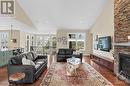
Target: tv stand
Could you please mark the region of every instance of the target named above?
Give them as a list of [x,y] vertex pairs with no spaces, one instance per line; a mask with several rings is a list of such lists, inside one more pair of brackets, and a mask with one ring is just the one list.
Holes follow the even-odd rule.
[[90,59],[95,62],[106,67],[107,68],[112,71],[114,71],[114,60],[112,60],[108,58],[106,58],[102,56],[94,54],[90,54]]

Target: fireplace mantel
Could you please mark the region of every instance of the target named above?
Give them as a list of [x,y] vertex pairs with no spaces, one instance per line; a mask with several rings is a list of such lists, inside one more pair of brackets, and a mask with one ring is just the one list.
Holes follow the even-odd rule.
[[123,43],[114,43],[115,46],[126,46],[130,47],[130,42],[127,42]]

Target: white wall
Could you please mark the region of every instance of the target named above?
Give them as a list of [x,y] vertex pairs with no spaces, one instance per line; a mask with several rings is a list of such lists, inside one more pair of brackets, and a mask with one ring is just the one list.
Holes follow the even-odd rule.
[[57,30],[57,35],[56,33],[57,41],[57,50],[60,48],[69,48],[68,43],[67,41],[67,44],[63,44],[63,42],[58,42],[58,39],[64,37],[68,40],[67,33],[70,31],[62,30]]
[[[91,29],[91,31],[90,32],[94,35],[92,36],[98,35],[99,37],[110,36],[111,36],[113,41],[114,37],[113,39],[114,35],[114,1],[112,0],[108,0],[108,3],[105,8],[103,12],[99,17]],[[106,52],[98,50],[94,50],[94,48],[92,53],[97,54],[104,57],[108,58],[113,59],[112,53],[110,52]]]

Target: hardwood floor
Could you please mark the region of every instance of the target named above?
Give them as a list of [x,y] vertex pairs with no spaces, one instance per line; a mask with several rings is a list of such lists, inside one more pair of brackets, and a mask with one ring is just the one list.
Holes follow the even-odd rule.
[[90,61],[90,57],[83,57],[85,58],[85,62],[90,63],[88,64],[93,65],[91,66],[95,69],[103,76],[108,80],[115,86],[130,86],[129,84],[125,83],[125,82],[118,79],[114,74],[114,73],[109,70],[103,66],[98,64],[97,63],[92,61],[91,59]]
[[[126,84],[125,82],[118,79],[113,73],[113,72],[110,71],[106,68],[100,65],[99,65],[96,63],[92,61],[91,61],[89,57],[84,57],[85,61],[86,62],[93,66],[96,70],[100,73],[107,79],[112,83],[113,83],[114,86],[130,86],[130,85]],[[39,86],[47,71],[47,70],[40,76],[36,82],[32,84],[28,84],[14,85],[10,84],[12,85],[9,85],[7,75],[7,68],[5,67],[1,68],[0,69],[0,86]]]

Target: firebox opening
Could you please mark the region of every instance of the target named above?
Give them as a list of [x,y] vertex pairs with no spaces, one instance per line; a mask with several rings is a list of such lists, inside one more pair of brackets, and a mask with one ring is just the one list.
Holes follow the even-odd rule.
[[130,54],[126,54],[120,53],[119,56],[119,73],[128,79],[130,79]]

